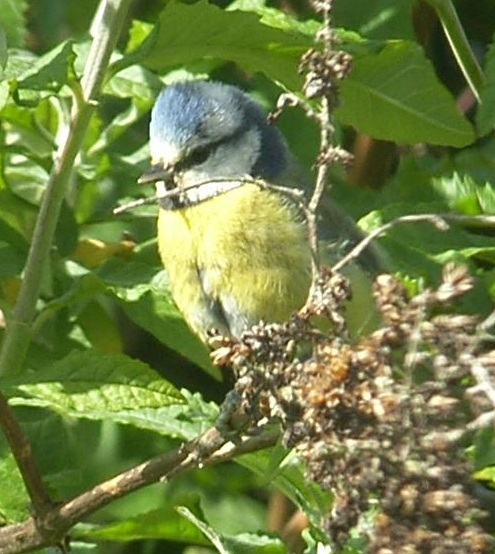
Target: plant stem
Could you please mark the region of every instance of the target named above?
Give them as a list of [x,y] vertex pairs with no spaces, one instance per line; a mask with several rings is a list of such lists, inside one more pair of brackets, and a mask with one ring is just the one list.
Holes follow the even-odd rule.
[[92,25],[93,41],[81,82],[82,90],[82,97],[79,102],[74,102],[71,124],[66,139],[59,147],[38,215],[24,272],[24,276],[18,299],[8,323],[0,356],[0,375],[11,375],[19,373],[22,369],[31,338],[31,331],[30,327],[36,312],[36,304],[40,291],[43,272],[47,266],[62,202],[70,179],[75,159],[79,151],[104,80],[106,68],[124,22],[125,16],[132,0],[102,0],[99,6]]
[[441,22],[453,53],[468,84],[478,102],[480,101],[480,91],[485,81],[485,76],[471,48],[463,28],[451,0],[426,0],[435,10]]

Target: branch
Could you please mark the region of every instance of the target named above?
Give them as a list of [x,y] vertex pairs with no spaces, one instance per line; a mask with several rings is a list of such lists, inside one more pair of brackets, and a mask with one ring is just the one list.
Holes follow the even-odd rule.
[[229,442],[218,428],[213,427],[197,438],[171,452],[153,458],[119,474],[76,497],[48,511],[41,521],[32,517],[23,522],[0,528],[0,554],[15,554],[38,548],[60,543],[71,527],[75,524],[109,503],[130,493],[159,480],[165,481],[183,473],[231,459],[239,455],[273,446],[279,435],[278,431],[267,428],[261,430],[257,435],[239,439],[236,443]]
[[33,457],[31,446],[27,438],[17,420],[4,395],[0,391],[0,424],[17,464],[33,507],[35,513],[39,514],[46,510],[51,508],[53,504],[45,488]]

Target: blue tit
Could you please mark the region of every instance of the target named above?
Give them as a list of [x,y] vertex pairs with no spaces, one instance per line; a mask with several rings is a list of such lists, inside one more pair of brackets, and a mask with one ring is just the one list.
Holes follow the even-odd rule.
[[[174,84],[162,90],[152,110],[150,128],[151,168],[140,179],[140,183],[156,183],[160,206],[158,220],[158,243],[160,255],[168,275],[173,298],[191,329],[206,341],[211,330],[237,337],[258,322],[281,322],[305,303],[311,282],[311,257],[306,224],[300,210],[286,195],[248,181],[259,178],[271,184],[302,188],[305,179],[280,130],[269,124],[263,108],[237,87],[210,81],[194,81]],[[329,203],[322,218],[322,238],[326,244],[326,261],[337,257],[359,237],[355,227],[337,207]],[[355,317],[358,329],[369,317],[371,301],[369,278],[365,277],[365,283],[354,290]],[[165,193],[171,190],[178,192],[172,196]]]

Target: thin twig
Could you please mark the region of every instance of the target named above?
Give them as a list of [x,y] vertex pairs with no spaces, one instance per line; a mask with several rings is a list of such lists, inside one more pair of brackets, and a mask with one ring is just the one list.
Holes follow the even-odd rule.
[[[327,177],[329,169],[329,164],[325,162],[319,164],[313,193],[308,205],[307,214],[307,222],[309,243],[312,255],[312,286],[308,297],[312,297],[312,290],[315,283],[319,276],[320,270],[320,263],[318,234],[317,217],[317,211],[323,194],[327,185]],[[327,98],[323,97],[321,101],[320,126],[320,152],[326,152],[330,146],[331,136],[331,130],[330,121],[331,115],[330,104]]]
[[35,513],[39,514],[52,507],[53,503],[45,488],[35,462],[30,444],[6,399],[4,395],[0,391],[0,425],[15,459],[31,501]]
[[82,520],[109,503],[121,497],[159,480],[167,480],[174,476],[199,468],[232,459],[236,456],[266,448],[275,444],[279,433],[272,429],[262,429],[257,435],[239,439],[238,443],[230,443],[216,427],[208,430],[199,437],[171,452],[153,458],[107,480],[71,500],[53,508],[45,514],[42,521],[37,521],[32,517],[23,522],[0,528],[0,554],[15,554],[59,543],[74,524]]
[[373,240],[398,225],[409,223],[427,222],[435,226],[438,230],[445,231],[449,229],[448,221],[454,221],[467,224],[482,223],[490,225],[495,225],[495,216],[484,215],[474,216],[444,213],[438,214],[413,214],[399,217],[379,227],[364,237],[360,242],[332,267],[332,271],[336,272],[341,270],[345,266],[360,256]]
[[215,191],[215,196],[220,195],[245,185],[255,185],[261,188],[274,191],[287,196],[302,209],[304,196],[303,190],[292,187],[287,187],[270,183],[261,179],[257,179],[248,176],[236,178],[218,178],[201,181],[187,186],[181,187],[177,186],[169,190],[160,191],[157,195],[135,200],[118,207],[113,210],[113,214],[117,215],[130,210],[144,205],[180,197],[191,191],[212,185],[224,185],[224,187],[218,187]]

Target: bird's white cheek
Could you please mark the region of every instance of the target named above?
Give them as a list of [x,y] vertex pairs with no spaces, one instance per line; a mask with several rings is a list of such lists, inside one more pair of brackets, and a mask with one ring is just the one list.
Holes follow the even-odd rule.
[[180,156],[180,151],[172,144],[168,142],[155,139],[150,139],[150,151],[151,155],[152,163],[162,163],[166,166],[172,166],[179,160]]
[[167,191],[166,186],[164,181],[158,181],[155,183],[156,195],[159,197],[161,197],[165,195],[166,191]]

